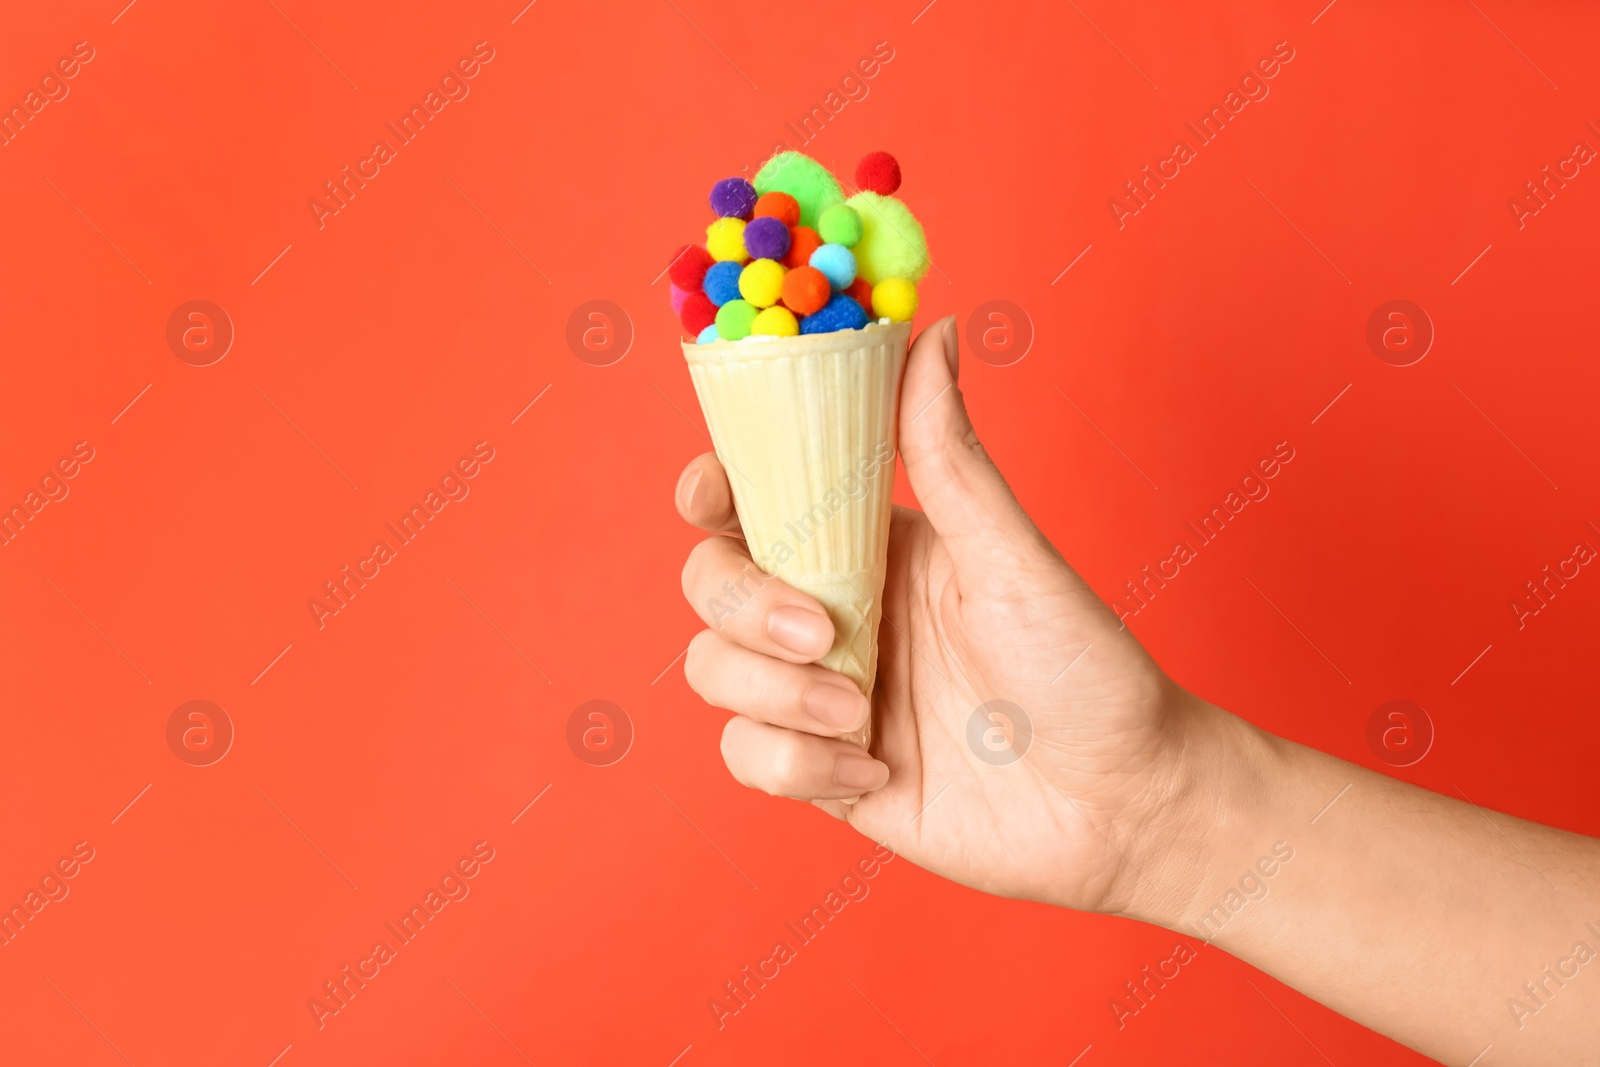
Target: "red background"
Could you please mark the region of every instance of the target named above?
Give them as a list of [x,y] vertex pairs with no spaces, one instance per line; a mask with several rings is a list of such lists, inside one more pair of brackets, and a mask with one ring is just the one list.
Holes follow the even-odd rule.
[[[1520,230],[1507,202],[1581,140],[1600,148],[1600,13],[1556,3],[994,4],[955,0],[758,5],[686,0],[403,5],[101,0],[15,8],[0,46],[0,100],[19,101],[81,39],[96,55],[0,154],[1,501],[8,509],[81,439],[96,455],[0,554],[5,739],[0,748],[0,901],[17,901],[81,839],[96,856],[0,955],[8,1062],[285,1064],[1058,1063],[1419,1062],[1419,1058],[1209,948],[1119,1032],[1107,1002],[1176,940],[1150,927],[980,896],[898,861],[721,1031],[706,1005],[872,846],[811,808],[745,791],[723,771],[716,744],[723,719],[687,691],[677,658],[698,626],[677,587],[693,534],[671,512],[676,472],[707,445],[659,272],[705,222],[708,184],[759,160],[881,40],[894,55],[806,148],[843,175],[871,149],[895,151],[939,269],[924,282],[922,322],[1007,299],[1032,323],[1033,348],[1009,367],[964,357],[963,388],[986,443],[1041,526],[1104,597],[1160,558],[1280,440],[1297,456],[1254,504],[1129,623],[1184,685],[1272,730],[1372,767],[1366,721],[1385,700],[1415,700],[1437,730],[1426,759],[1391,774],[1521,815],[1595,834],[1593,694],[1581,678],[1600,628],[1600,577],[1585,570],[1520,631],[1508,601],[1582,539],[1600,548],[1592,310],[1600,177],[1589,165]],[[496,449],[470,490],[319,631],[306,603],[479,440]],[[496,849],[470,888],[319,1031],[308,1001],[479,840]],[[469,89],[320,230],[306,205],[479,40],[495,49]],[[1106,203],[1283,40],[1295,56],[1228,128],[1120,230]],[[1424,307],[1438,334],[1422,362],[1395,368],[1367,348],[1368,315],[1397,297]],[[220,304],[238,334],[221,362],[196,368],[167,348],[167,317],[192,298]],[[220,763],[191,767],[167,747],[167,719],[192,698],[222,706],[237,734]],[[636,734],[620,763],[588,766],[566,744],[568,715],[591,698],[619,704]],[[568,348],[568,317],[592,298],[621,306],[634,338],[621,360],[597,367]]]

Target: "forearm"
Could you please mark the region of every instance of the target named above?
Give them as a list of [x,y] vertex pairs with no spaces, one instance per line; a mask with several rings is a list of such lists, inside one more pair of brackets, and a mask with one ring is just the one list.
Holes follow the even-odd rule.
[[1492,1044],[1486,1065],[1593,1063],[1600,1054],[1600,841],[1533,824],[1405,784],[1265,733],[1216,708],[1197,706],[1185,713],[1177,776],[1164,820],[1145,847],[1144,872],[1122,913],[1208,940],[1340,1013],[1446,1063],[1466,1065]]

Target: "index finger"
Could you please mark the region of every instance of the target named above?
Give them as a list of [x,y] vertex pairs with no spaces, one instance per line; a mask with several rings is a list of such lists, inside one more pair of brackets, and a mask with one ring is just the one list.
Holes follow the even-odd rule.
[[710,532],[740,533],[741,529],[726,472],[714,453],[708,452],[697,457],[686,466],[677,483],[674,498],[680,516],[693,525]]

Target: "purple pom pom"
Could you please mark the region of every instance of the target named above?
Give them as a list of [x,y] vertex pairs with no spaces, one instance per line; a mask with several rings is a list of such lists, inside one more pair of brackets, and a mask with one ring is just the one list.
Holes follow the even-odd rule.
[[800,330],[802,334],[825,333],[866,327],[870,318],[855,299],[841,293],[835,293],[826,305],[818,311],[801,319]]
[[709,199],[713,211],[720,217],[729,217],[749,220],[752,217],[758,195],[752,184],[742,177],[730,177],[717,182],[712,188]]
[[788,228],[779,218],[764,216],[755,219],[748,224],[744,233],[746,247],[751,259],[771,259],[781,261],[789,253],[791,240]]

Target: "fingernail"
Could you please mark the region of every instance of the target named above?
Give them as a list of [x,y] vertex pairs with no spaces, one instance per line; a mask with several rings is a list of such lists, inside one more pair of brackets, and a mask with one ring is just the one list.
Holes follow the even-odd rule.
[[848,755],[840,755],[836,760],[833,778],[835,784],[843,788],[871,791],[882,787],[888,781],[889,771],[886,765],[866,756]]
[[676,496],[680,511],[692,515],[695,502],[696,495],[704,478],[704,472],[701,468],[697,467],[690,471],[681,479],[677,489]]
[[955,317],[951,316],[946,319],[942,328],[941,335],[945,356],[953,381],[958,377],[959,365],[959,336]]
[[789,651],[812,658],[819,658],[829,650],[832,641],[831,624],[825,615],[801,607],[785,605],[774,609],[768,615],[767,626],[770,637]]
[[853,728],[863,719],[866,708],[865,699],[856,688],[822,682],[812,686],[804,696],[803,707],[807,714],[827,726],[842,730]]

